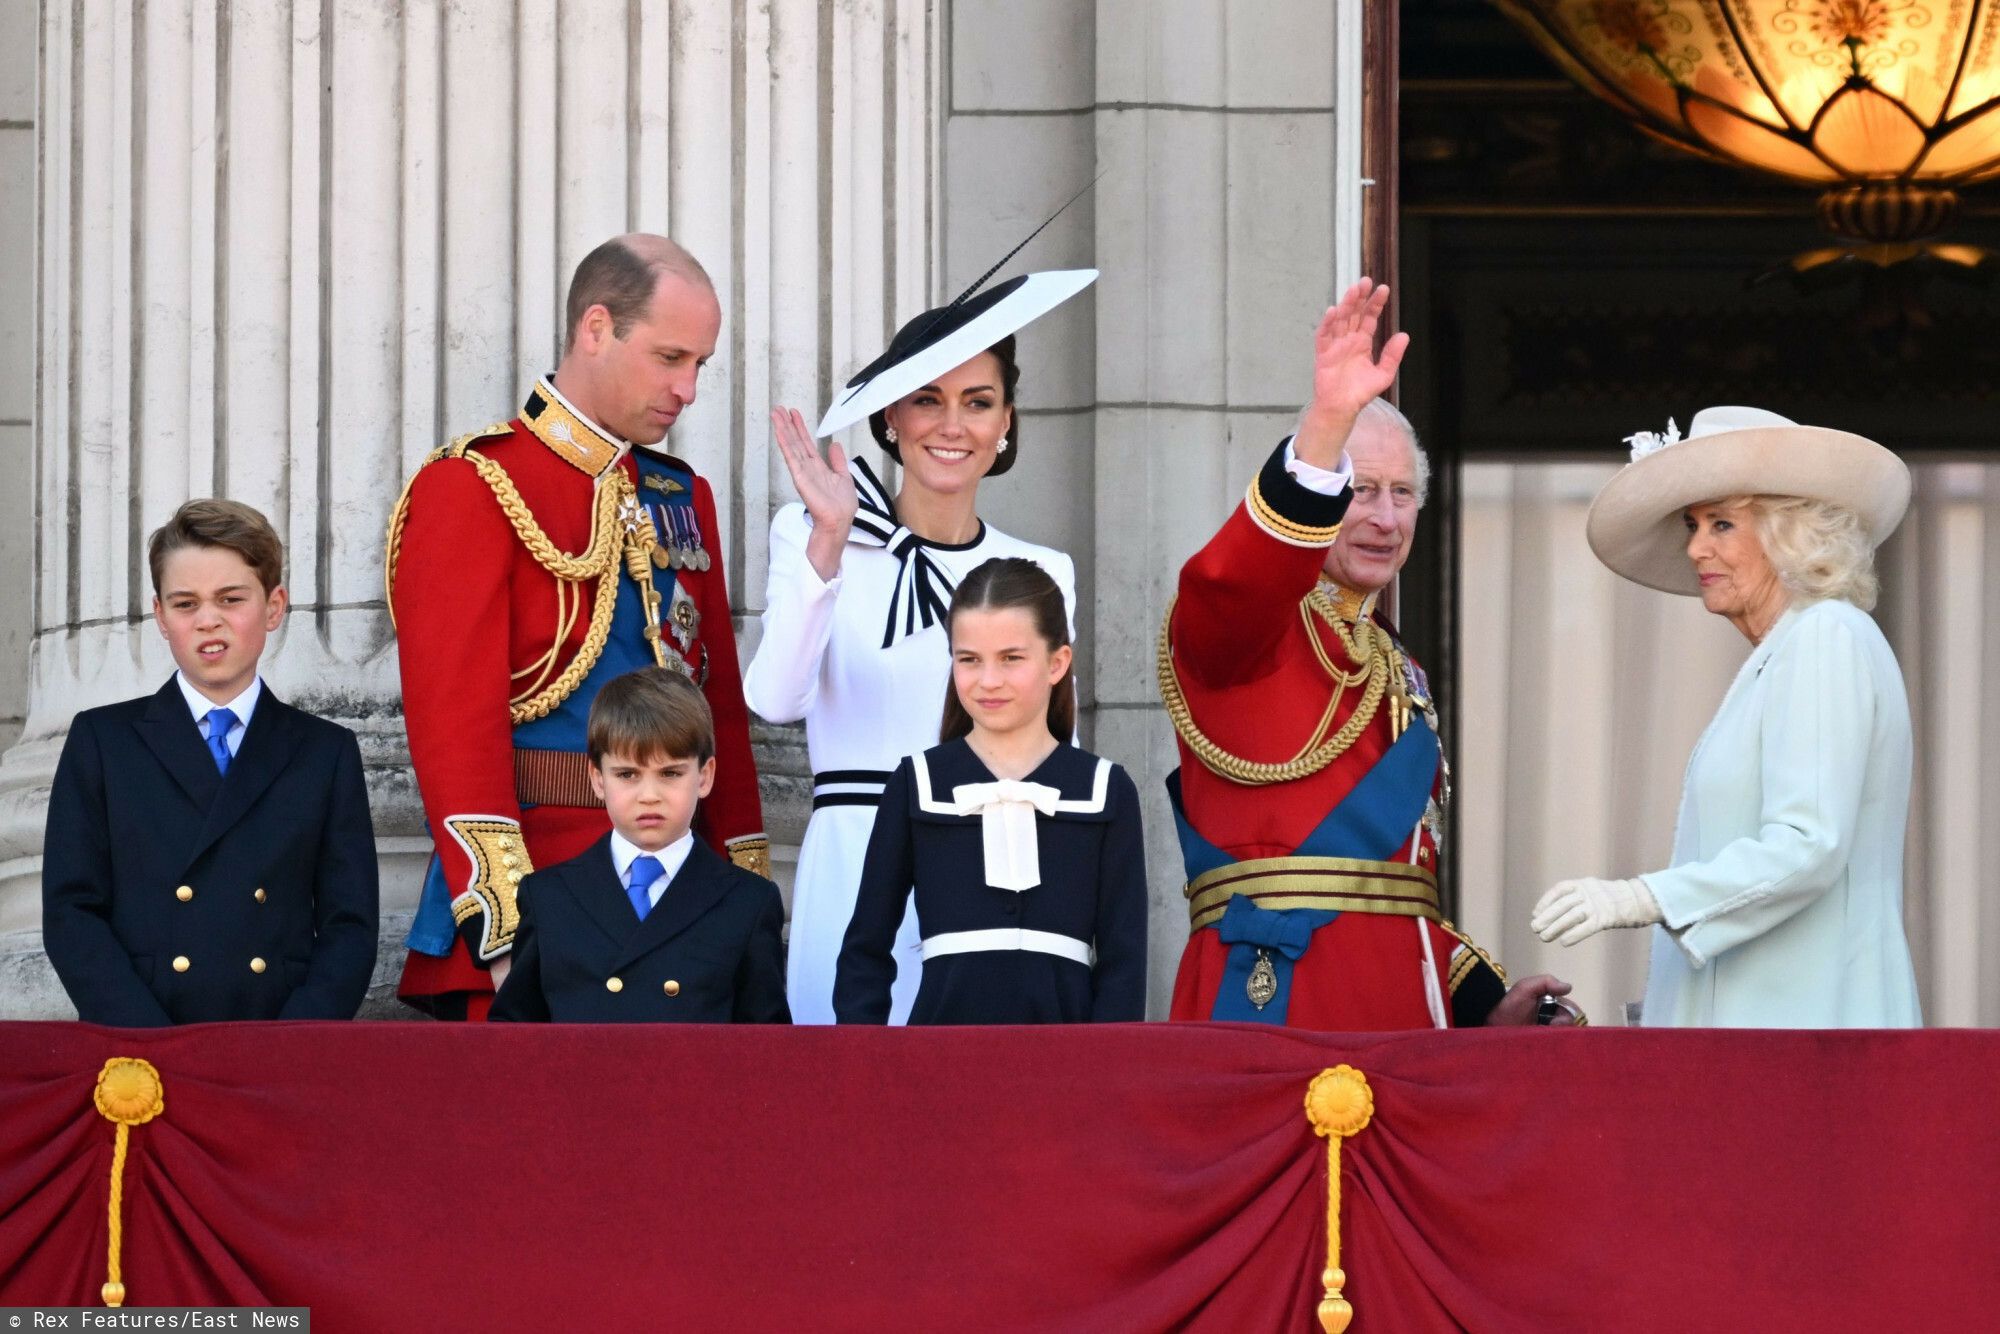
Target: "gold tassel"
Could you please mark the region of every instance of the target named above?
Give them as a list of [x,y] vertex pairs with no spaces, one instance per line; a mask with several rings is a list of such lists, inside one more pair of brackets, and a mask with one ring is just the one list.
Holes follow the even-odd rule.
[[101,1289],[105,1305],[115,1308],[123,1306],[125,1295],[121,1269],[123,1176],[132,1126],[142,1125],[163,1113],[163,1088],[157,1069],[140,1058],[114,1058],[107,1060],[96,1081],[94,1103],[99,1113],[116,1125],[114,1154],[110,1177],[107,1281]]
[[1328,1140],[1329,1199],[1327,1219],[1327,1261],[1322,1276],[1324,1295],[1317,1314],[1325,1334],[1342,1334],[1352,1321],[1354,1308],[1342,1295],[1346,1277],[1340,1265],[1340,1203],[1341,1181],[1340,1148],[1343,1139],[1355,1135],[1369,1124],[1373,1111],[1372,1091],[1363,1073],[1344,1064],[1324,1070],[1310,1082],[1304,1105],[1316,1134]]
[[657,666],[666,667],[671,665],[664,636],[661,595],[654,584],[652,555],[660,546],[656,526],[644,505],[638,505],[638,516],[631,524],[626,533],[624,555],[627,571],[641,595],[645,622],[642,632],[653,652]]

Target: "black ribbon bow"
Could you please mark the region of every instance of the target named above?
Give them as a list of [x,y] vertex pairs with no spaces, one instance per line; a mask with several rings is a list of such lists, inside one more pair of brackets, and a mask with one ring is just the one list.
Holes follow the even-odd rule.
[[956,584],[931,555],[922,538],[896,520],[892,502],[883,485],[864,459],[855,459],[850,465],[854,473],[858,505],[849,540],[885,547],[900,563],[886,619],[882,648],[891,648],[899,639],[945,621]]

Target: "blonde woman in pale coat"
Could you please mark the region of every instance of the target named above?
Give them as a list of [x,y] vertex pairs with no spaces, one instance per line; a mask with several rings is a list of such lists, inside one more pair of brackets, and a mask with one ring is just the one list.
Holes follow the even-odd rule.
[[1726,617],[1754,646],[1689,762],[1670,867],[1629,880],[1564,880],[1541,897],[1531,923],[1542,939],[1571,946],[1609,927],[1654,927],[1643,1020],[1648,1026],[1807,1027],[1913,1027],[1922,1021],[1902,918],[1902,867],[1912,768],[1911,722],[1902,676],[1891,649],[1870,614],[1877,592],[1872,553],[1900,522],[1911,494],[1908,470],[1891,452],[1856,435],[1804,426],[1753,408],[1715,408],[1696,414],[1688,437],[1634,436],[1634,459],[1596,497],[1586,526],[1594,552],[1616,573],[1652,588],[1700,596],[1708,611]]

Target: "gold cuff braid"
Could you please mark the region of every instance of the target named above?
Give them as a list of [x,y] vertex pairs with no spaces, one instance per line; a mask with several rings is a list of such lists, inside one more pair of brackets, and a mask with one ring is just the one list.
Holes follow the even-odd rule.
[[1449,968],[1447,980],[1448,991],[1454,996],[1464,982],[1481,962],[1476,952],[1468,946],[1457,952]]
[[726,845],[729,859],[737,866],[766,879],[772,879],[769,839],[761,834],[729,840]]
[[1252,479],[1246,495],[1246,503],[1254,521],[1270,535],[1287,544],[1302,547],[1330,547],[1340,532],[1340,523],[1323,526],[1306,525],[1286,517],[1273,507],[1262,493],[1260,476]]
[[470,885],[451,900],[454,923],[460,926],[475,916],[482,917],[480,942],[476,952],[480,961],[489,962],[510,950],[519,924],[517,886],[534,870],[518,824],[510,820],[473,816],[447,818],[444,823],[471,860],[473,873]]
[[1507,983],[1507,971],[1485,950],[1448,920],[1442,920],[1439,925],[1466,948],[1467,954],[1451,965],[1449,972],[1449,988],[1454,994],[1476,963],[1483,963],[1492,970],[1503,985]]

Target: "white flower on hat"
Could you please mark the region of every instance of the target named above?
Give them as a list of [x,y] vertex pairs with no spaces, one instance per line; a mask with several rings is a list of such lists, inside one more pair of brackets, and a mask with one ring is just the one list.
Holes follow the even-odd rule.
[[1863,437],[1835,429],[1800,424],[1772,411],[1738,405],[1706,407],[1694,413],[1684,438],[1671,420],[1664,433],[1640,433],[1628,438],[1635,462],[1618,470],[1593,501],[1585,528],[1591,550],[1613,571],[1641,585],[1677,594],[1698,595],[1701,588],[1687,554],[1686,508],[1742,496],[1792,496],[1829,502],[1855,512],[1873,544],[1880,544],[1896,528],[1908,506],[1911,482],[1908,466],[1891,451]]
[[1671,417],[1664,432],[1639,432],[1624,438],[1631,448],[1631,460],[1635,462],[1681,441],[1682,436],[1675,419]]

